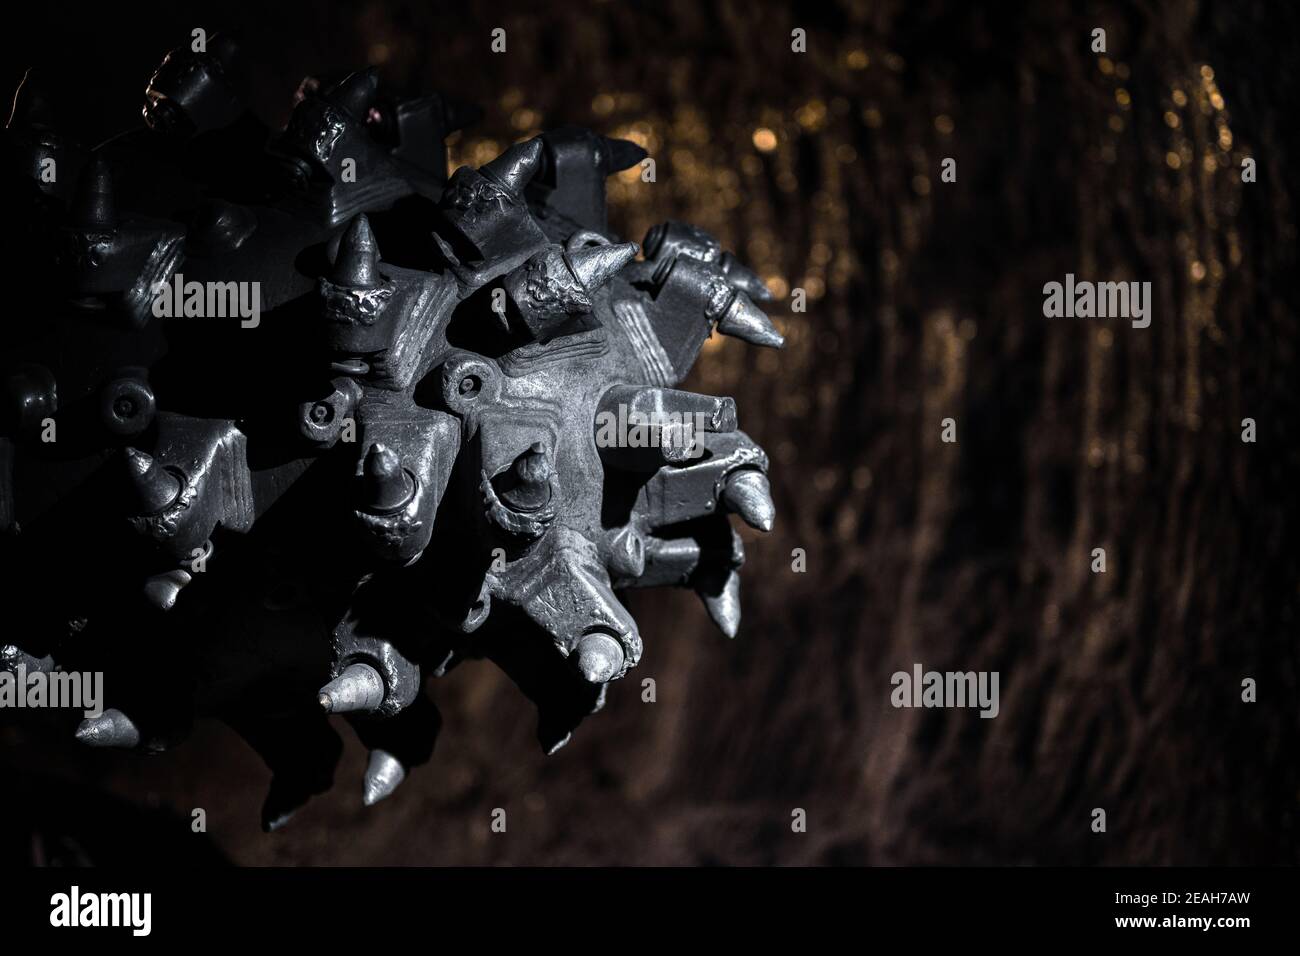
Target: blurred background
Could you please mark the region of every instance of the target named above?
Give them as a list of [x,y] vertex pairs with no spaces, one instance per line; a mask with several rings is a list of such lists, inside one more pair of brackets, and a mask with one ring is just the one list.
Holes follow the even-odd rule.
[[[0,835],[4,862],[229,862],[237,864],[1219,864],[1300,862],[1296,502],[1300,439],[1296,402],[1296,8],[1272,3],[1034,3],[1030,9],[907,0],[805,5],[733,1],[539,5],[494,3],[305,3],[36,10],[3,32],[0,77],[12,91],[29,65],[60,64],[85,142],[137,125],[143,89],[159,59],[197,26],[241,31],[261,116],[282,122],[303,75],[375,64],[395,91],[444,91],[483,106],[485,121],[453,138],[452,165],[482,163],[511,142],[568,122],[639,141],[657,161],[656,183],[627,172],[610,180],[612,224],[630,239],[669,217],[699,223],[761,273],[775,293],[806,290],[807,312],[774,311],[789,344],[778,354],[715,337],[684,387],[736,397],[744,428],[770,451],[778,520],[773,535],[748,535],[741,635],[721,639],[691,592],[630,594],[647,648],[640,666],[555,757],[540,754],[531,705],[494,666],[471,663],[431,686],[445,722],[434,759],[377,808],[360,805],[365,752],[351,734],[335,788],[269,837],[257,825],[269,772],[230,730],[204,723],[184,747],[157,758],[87,751],[71,741],[0,725],[0,775],[6,819],[29,821]],[[918,661],[928,669],[1000,671],[1001,714],[891,708],[889,675]],[[1153,284],[1153,324],[1042,317],[1042,286],[1067,274]],[[208,811],[207,838],[189,832],[193,807]],[[495,807],[509,810],[508,834],[489,832]],[[657,702],[641,702],[639,679],[656,678]],[[488,51],[493,28],[507,30],[507,53]],[[1107,549],[1107,574],[1090,572],[1094,547]],[[957,159],[957,183],[940,182],[943,158]],[[955,418],[958,442],[941,443],[941,420]],[[1245,417],[1257,420],[1258,443],[1240,441]],[[1245,677],[1258,681],[1258,703],[1241,701]],[[1107,810],[1107,833],[1091,832],[1094,807]],[[791,832],[793,809],[807,810],[807,833]],[[1241,182],[1242,159],[1257,161],[1257,182]],[[1096,27],[1106,29],[1107,54],[1090,51]],[[807,53],[791,52],[793,29],[806,30]],[[806,552],[807,572],[792,571],[794,548]]]

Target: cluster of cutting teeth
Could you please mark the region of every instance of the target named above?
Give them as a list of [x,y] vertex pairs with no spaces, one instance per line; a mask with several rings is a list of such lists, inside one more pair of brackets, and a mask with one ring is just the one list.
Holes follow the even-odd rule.
[[[248,347],[281,348],[265,329],[300,329],[282,359],[318,382],[284,405],[197,416],[153,390],[148,362],[93,386],[111,393],[87,442],[115,452],[103,469],[131,489],[128,523],[156,556],[141,575],[143,599],[174,621],[200,575],[219,572],[226,540],[256,541],[270,506],[291,507],[299,478],[336,469],[345,486],[311,502],[347,560],[321,557],[319,575],[347,603],[333,631],[310,642],[328,645],[329,670],[303,662],[293,676],[241,672],[236,653],[219,641],[199,652],[212,670],[235,675],[194,690],[187,705],[128,695],[75,731],[86,744],[156,751],[180,740],[195,715],[225,718],[261,753],[274,773],[263,822],[273,829],[331,781],[340,745],[325,715],[345,715],[372,754],[363,787],[367,805],[388,796],[431,752],[439,721],[424,684],[466,659],[486,658],[500,665],[538,705],[541,745],[552,753],[642,656],[642,636],[616,591],[669,585],[693,588],[724,635],[738,632],[743,546],[728,514],[766,532],[775,521],[765,453],[739,428],[734,401],[678,389],[712,332],[779,349],[784,339],[758,304],[773,298],[762,281],[702,229],[672,221],[652,228],[641,245],[617,240],[606,222],[604,177],[643,160],[639,146],[569,127],[514,145],[486,165],[446,174],[441,140],[458,123],[451,101],[434,97],[399,105],[383,98],[373,69],[330,82],[306,81],[288,127],[265,133],[261,161],[242,164],[242,188],[280,170],[273,188],[226,190],[212,184],[189,219],[127,214],[114,178],[132,167],[107,147],[84,157],[77,190],[41,187],[32,215],[47,217],[69,300],[101,310],[96,320],[135,335],[156,323],[138,292],[183,270],[199,280],[259,283],[265,316]],[[226,41],[205,52],[173,51],[149,84],[144,143],[186,175],[193,158],[176,141],[232,155],[249,142],[249,115],[238,102],[234,50]],[[7,132],[9,149],[75,161],[77,148],[47,124],[26,86]],[[64,373],[43,368],[18,381],[24,403],[51,411],[82,385],[46,385]],[[51,670],[76,656],[68,636],[37,648],[8,647],[3,664]],[[26,418],[4,439],[6,463],[13,449],[39,456]],[[666,423],[692,422],[689,446],[664,439]],[[269,703],[248,690],[269,680],[287,688]],[[600,423],[647,422],[636,441]],[[296,435],[255,426],[297,417]],[[315,675],[315,699],[290,691]],[[437,146],[432,157],[416,154],[421,137]],[[341,160],[353,160],[354,177],[340,176]],[[386,258],[386,235],[402,247]]]

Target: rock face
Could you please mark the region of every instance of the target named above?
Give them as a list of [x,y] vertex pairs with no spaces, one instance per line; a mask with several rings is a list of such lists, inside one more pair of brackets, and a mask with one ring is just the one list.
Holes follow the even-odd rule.
[[[377,43],[389,51],[385,71],[433,87],[464,76],[463,92],[496,109],[454,148],[476,170],[563,102],[565,120],[637,138],[657,162],[656,184],[623,174],[609,178],[609,221],[656,251],[650,225],[671,218],[698,222],[778,289],[804,290],[808,308],[777,319],[787,344],[781,355],[710,340],[680,388],[731,396],[771,456],[770,488],[780,516],[767,537],[740,528],[748,554],[740,641],[709,641],[696,597],[680,590],[624,594],[644,643],[640,661],[559,756],[541,757],[528,702],[491,666],[459,667],[432,685],[449,726],[431,765],[404,780],[382,743],[345,744],[338,774],[385,801],[363,818],[355,785],[318,797],[272,842],[246,826],[263,797],[267,772],[230,734],[201,722],[188,745],[130,770],[103,770],[102,785],[136,803],[151,789],[182,813],[206,806],[214,841],[246,863],[1295,863],[1299,672],[1296,649],[1296,333],[1294,145],[1288,131],[1294,15],[1247,5],[1181,5],[1080,17],[1074,4],[1048,2],[1023,21],[960,5],[902,1],[721,17],[694,3],[539,14],[527,5],[467,11],[451,36],[430,10],[328,19],[309,41],[284,21],[263,32],[281,64],[350,62]],[[282,511],[258,520],[284,525],[276,545],[252,552],[240,592],[270,613],[228,603],[185,626],[210,628],[252,658],[294,628],[317,637],[339,623],[295,574],[317,514]],[[1044,316],[1043,286],[1070,275],[1093,282],[1152,282],[1152,323]],[[891,706],[891,675],[920,665],[931,671],[998,671],[1000,712]],[[49,788],[36,771],[85,774],[68,729],[57,739],[28,723],[0,754],[36,820]],[[583,298],[545,256],[503,281],[509,319],[521,298],[539,332]],[[555,461],[521,440],[497,499],[535,505],[544,500]],[[70,567],[66,545],[24,558],[32,601],[76,620],[68,581],[43,569]],[[405,501],[412,487],[380,450],[362,484],[380,511]],[[237,348],[213,378],[277,383],[281,370]],[[373,215],[380,262],[374,287],[337,303],[377,306],[399,260]],[[79,579],[118,575],[97,535],[78,531]],[[486,36],[505,27],[510,51],[482,70]],[[161,10],[149,29],[185,36],[193,24]],[[211,579],[194,575],[167,616],[180,615]],[[609,558],[636,569],[633,540],[608,541]],[[614,667],[608,635],[598,630],[590,666]],[[331,755],[339,741],[303,733],[297,746]],[[87,41],[76,48],[111,77],[112,58]],[[33,420],[50,396],[30,369]],[[807,54],[791,54],[790,30],[807,30]],[[491,833],[493,809],[508,811],[508,834]],[[48,505],[73,489],[31,488]],[[1097,26],[1107,30],[1107,54],[1090,49]],[[581,548],[564,551],[575,570],[590,566]],[[613,320],[636,325],[636,310],[619,306]],[[712,597],[726,627],[727,588]],[[1243,680],[1257,681],[1257,701],[1243,701]],[[524,529],[548,510],[517,511]],[[313,470],[300,483],[339,487]],[[236,237],[240,218],[213,214]],[[356,401],[344,383],[331,402]],[[354,840],[322,839],[344,826]],[[314,704],[320,683],[298,688]],[[580,41],[582,56],[554,55]]]

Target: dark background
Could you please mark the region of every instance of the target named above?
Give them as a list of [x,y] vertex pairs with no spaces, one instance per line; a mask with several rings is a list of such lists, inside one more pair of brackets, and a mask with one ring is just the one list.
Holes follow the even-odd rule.
[[[612,222],[631,239],[665,218],[689,219],[714,232],[780,290],[807,289],[808,312],[774,311],[789,344],[778,354],[715,338],[686,386],[736,397],[744,428],[770,451],[778,520],[772,536],[747,536],[743,625],[734,644],[718,636],[690,592],[630,596],[647,647],[642,664],[554,758],[538,752],[531,705],[489,664],[462,667],[431,688],[446,721],[434,760],[374,810],[359,802],[365,752],[351,736],[335,789],[271,837],[257,827],[268,774],[255,755],[224,727],[203,725],[183,748],[157,758],[83,751],[71,741],[0,726],[0,772],[8,808],[5,858],[229,860],[249,864],[503,864],[1294,863],[1300,860],[1296,619],[1297,336],[1295,198],[1296,12],[1286,3],[1034,4],[1028,9],[908,0],[797,5],[674,0],[653,4],[224,4],[206,11],[114,4],[83,11],[48,3],[0,32],[0,77],[11,90],[30,64],[59,64],[86,142],[137,123],[143,88],[156,63],[194,27],[242,29],[262,116],[282,121],[302,75],[377,63],[396,90],[443,90],[484,106],[486,119],[454,142],[452,163],[484,161],[511,141],[568,121],[640,140],[657,160],[657,183],[611,179]],[[889,676],[919,661],[928,668],[1001,671],[1001,716],[981,721],[973,711],[892,709]],[[1155,303],[1150,329],[1111,320],[1044,319],[1041,287],[1070,271],[1082,278],[1152,281]],[[189,834],[190,808],[208,810],[208,837]],[[509,810],[508,834],[489,833],[492,808]],[[489,53],[490,30],[507,29],[508,53]],[[1107,29],[1107,55],[1090,52],[1092,28]],[[792,28],[808,30],[808,53],[790,52]],[[1092,548],[1107,549],[1107,574],[1090,573]],[[657,679],[657,703],[639,700],[642,677]],[[957,158],[958,182],[940,182],[939,163]],[[1258,443],[1240,442],[1242,418],[1257,420]],[[1241,183],[1241,158],[1257,160],[1258,182]],[[808,833],[791,833],[791,809],[807,810]],[[1241,702],[1242,678],[1258,681],[1259,702]],[[957,420],[958,443],[939,442],[945,417]],[[1092,808],[1106,808],[1108,832],[1090,831]],[[807,573],[791,572],[791,549],[806,549]]]

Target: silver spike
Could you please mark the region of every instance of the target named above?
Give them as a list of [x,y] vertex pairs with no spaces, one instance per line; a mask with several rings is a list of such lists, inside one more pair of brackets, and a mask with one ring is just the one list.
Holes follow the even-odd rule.
[[415,490],[396,453],[382,443],[373,443],[363,463],[364,507],[373,514],[389,514],[400,510],[410,502]]
[[543,142],[540,136],[524,143],[516,144],[488,163],[480,168],[480,172],[489,175],[516,196],[521,196],[525,187],[539,169],[543,155]]
[[128,471],[136,493],[137,514],[150,515],[161,513],[173,504],[182,490],[181,480],[162,467],[147,453],[129,446],[123,449]]
[[341,237],[335,260],[332,279],[335,284],[354,289],[372,289],[380,285],[381,280],[378,269],[380,255],[374,235],[366,215],[362,213],[356,216]]
[[738,631],[741,616],[740,593],[740,575],[731,569],[719,594],[713,595],[702,590],[698,591],[711,618],[726,637],[733,639]]
[[140,744],[141,734],[134,722],[118,709],[108,708],[100,716],[87,718],[80,723],[75,733],[76,740],[93,747],[134,748]]
[[771,497],[769,482],[765,475],[755,469],[745,469],[732,474],[722,492],[722,500],[730,511],[739,515],[753,528],[766,532],[772,531],[776,511]]
[[630,140],[611,138],[600,136],[602,147],[603,171],[608,175],[627,169],[641,162],[648,154],[645,149]]
[[382,678],[376,669],[368,664],[357,662],[348,666],[339,677],[330,682],[321,689],[318,700],[325,713],[335,713],[374,712],[382,703],[386,692]]
[[146,600],[159,610],[166,611],[175,606],[181,592],[192,580],[191,574],[183,569],[174,569],[153,575],[146,579],[143,590]]
[[745,292],[738,290],[726,311],[717,323],[717,331],[726,335],[739,338],[752,344],[766,347],[781,348],[784,344],[784,338],[766,314],[756,306]]
[[387,751],[376,749],[371,752],[363,784],[363,802],[365,806],[371,806],[391,795],[404,780],[407,772],[401,761]]
[[621,645],[612,635],[598,632],[583,636],[578,643],[574,653],[579,671],[585,680],[594,684],[602,684],[610,680],[621,671],[624,663],[624,653]]
[[775,296],[762,280],[758,274],[741,263],[730,253],[723,253],[719,263],[730,284],[735,288],[746,293],[752,300],[765,302],[775,300]]
[[638,247],[636,243],[627,243],[592,246],[574,250],[568,254],[574,274],[588,292],[593,292],[607,282],[637,255]]

